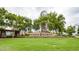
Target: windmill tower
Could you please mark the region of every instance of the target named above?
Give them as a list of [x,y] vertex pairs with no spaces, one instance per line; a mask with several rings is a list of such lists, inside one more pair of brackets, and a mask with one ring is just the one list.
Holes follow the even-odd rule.
[[[41,32],[48,32],[48,26],[47,22],[42,25],[40,27]],[[45,11],[42,11],[40,15],[42,16],[46,16],[47,14],[48,13],[44,10]]]

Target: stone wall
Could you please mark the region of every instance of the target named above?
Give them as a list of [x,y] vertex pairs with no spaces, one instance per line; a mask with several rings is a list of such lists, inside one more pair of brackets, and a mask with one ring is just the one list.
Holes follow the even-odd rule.
[[51,33],[47,33],[43,32],[34,32],[32,33],[26,33],[31,37],[54,37],[58,35],[54,33],[55,34]]

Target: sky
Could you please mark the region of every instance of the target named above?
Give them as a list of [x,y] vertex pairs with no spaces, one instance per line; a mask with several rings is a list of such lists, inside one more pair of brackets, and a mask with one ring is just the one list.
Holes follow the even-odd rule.
[[79,7],[6,7],[4,8],[10,12],[14,13],[18,15],[22,15],[22,16],[31,18],[33,20],[39,17],[41,11],[46,10],[47,12],[51,12],[49,11],[54,12],[54,11],[57,12],[59,14],[63,14],[65,18],[66,23],[65,27],[66,26],[72,25],[79,24],[79,20],[78,22],[79,16]]

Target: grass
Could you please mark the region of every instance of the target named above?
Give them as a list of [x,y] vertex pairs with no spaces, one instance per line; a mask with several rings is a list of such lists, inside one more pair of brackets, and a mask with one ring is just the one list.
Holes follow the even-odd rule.
[[3,51],[74,51],[72,50],[78,51],[79,49],[79,39],[77,38],[0,38],[0,50]]

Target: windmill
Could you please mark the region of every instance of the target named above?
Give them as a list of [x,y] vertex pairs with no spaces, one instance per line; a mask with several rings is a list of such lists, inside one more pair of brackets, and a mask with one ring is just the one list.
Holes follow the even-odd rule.
[[[39,28],[41,28],[41,32],[48,32],[48,26],[47,21]],[[42,16],[46,16],[47,15],[47,11],[43,10],[45,11],[42,11],[40,15]]]

